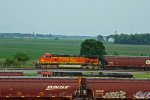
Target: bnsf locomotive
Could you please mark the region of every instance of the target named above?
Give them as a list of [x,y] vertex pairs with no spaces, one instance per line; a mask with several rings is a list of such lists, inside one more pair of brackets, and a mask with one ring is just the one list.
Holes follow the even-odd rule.
[[62,55],[58,55],[47,53],[45,53],[45,54],[38,58],[38,60],[36,64],[39,68],[47,68],[51,69],[60,68],[75,68],[90,69],[97,69],[101,68],[99,67],[101,63],[100,62],[98,56],[76,56]]

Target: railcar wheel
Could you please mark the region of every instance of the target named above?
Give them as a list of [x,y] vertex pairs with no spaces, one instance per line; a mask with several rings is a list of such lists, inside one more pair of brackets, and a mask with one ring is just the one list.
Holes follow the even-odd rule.
[[52,65],[54,66],[51,68],[56,69],[58,68],[58,65]]
[[92,69],[93,67],[92,66],[88,66],[88,69]]
[[46,65],[47,67],[45,68],[51,69],[51,65]]
[[107,66],[106,68],[107,70],[111,70],[113,68],[111,66]]
[[41,68],[46,68],[46,65],[41,65]]
[[80,67],[83,69],[87,69],[87,66],[83,65],[85,66]]

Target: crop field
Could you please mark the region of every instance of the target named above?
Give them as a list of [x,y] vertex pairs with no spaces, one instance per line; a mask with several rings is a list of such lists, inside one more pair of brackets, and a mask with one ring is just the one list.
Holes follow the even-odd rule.
[[114,55],[115,51],[118,55],[122,55],[137,56],[150,56],[150,45],[135,45],[121,44],[108,43],[104,43],[106,51],[108,54],[109,55]]
[[[62,54],[75,55],[79,55],[80,51],[80,44],[85,40],[81,39],[57,39],[59,40],[51,39],[34,39],[28,38],[30,39],[11,38],[0,38],[0,58],[9,58],[13,57],[13,56],[16,52],[20,52],[27,53],[30,57],[33,60],[37,59],[39,56],[46,52],[52,53],[55,54]],[[113,55],[115,52],[120,55],[124,55],[139,56],[141,55],[146,56],[150,56],[150,46],[148,45],[130,45],[118,44],[108,43],[104,43],[106,50],[106,51],[108,55]]]

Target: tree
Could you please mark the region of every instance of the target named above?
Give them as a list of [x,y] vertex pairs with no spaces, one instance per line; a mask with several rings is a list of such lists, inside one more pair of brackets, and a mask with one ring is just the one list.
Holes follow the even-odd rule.
[[24,63],[29,60],[29,56],[25,53],[21,53],[19,52],[15,54],[14,57],[15,59]]
[[101,59],[104,54],[106,54],[105,49],[105,48],[102,42],[98,41],[97,41],[94,39],[87,39],[81,43],[80,54],[81,55],[91,56],[92,55],[98,55],[100,59]]
[[98,41],[104,41],[104,39],[102,35],[98,35],[97,38]]

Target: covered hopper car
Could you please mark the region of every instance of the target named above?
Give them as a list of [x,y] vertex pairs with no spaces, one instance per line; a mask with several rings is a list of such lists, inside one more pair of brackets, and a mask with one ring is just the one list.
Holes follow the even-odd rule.
[[[77,78],[53,78],[49,79],[39,78],[0,78],[0,100],[71,100],[73,95],[74,95],[76,91],[79,87],[79,82]],[[33,99],[30,99],[31,98]]]
[[100,62],[98,56],[77,56],[61,55],[56,55],[48,53],[45,53],[45,54],[38,58],[38,60],[36,64],[39,68],[52,68],[50,69],[55,68],[53,69],[58,68],[75,68],[90,69],[99,69]]
[[114,68],[126,69],[130,68],[137,69],[150,69],[150,57],[142,56],[103,56],[103,58],[105,62],[105,68],[111,69]]
[[88,87],[86,88],[89,88],[93,93],[93,97],[94,95],[95,100],[107,99],[108,100],[108,99],[112,100],[110,99],[116,100],[116,99],[118,100],[122,99],[126,100],[137,99],[147,99],[149,100],[150,98],[150,88],[149,83],[150,85],[150,80],[140,79],[91,79],[91,78],[86,80],[86,84]]

